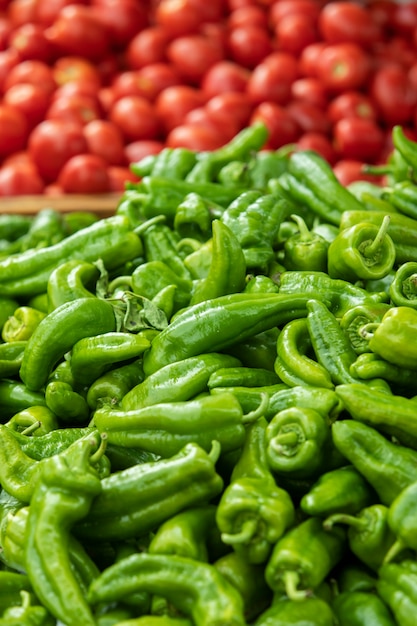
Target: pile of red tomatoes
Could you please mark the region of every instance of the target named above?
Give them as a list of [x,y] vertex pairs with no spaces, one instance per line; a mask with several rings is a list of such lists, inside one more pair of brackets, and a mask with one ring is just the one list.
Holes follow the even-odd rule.
[[266,148],[275,149],[290,143],[317,151],[330,162],[343,184],[362,177],[360,163],[384,163],[391,149],[391,128],[400,123],[411,138],[417,139],[417,2],[399,3],[382,0],[358,2],[307,0],[55,0],[0,0],[0,195],[71,193],[103,193],[122,190],[126,180],[134,179],[128,164],[165,147],[183,146],[196,150],[213,150],[230,140],[239,130],[257,121],[264,121],[271,134]]

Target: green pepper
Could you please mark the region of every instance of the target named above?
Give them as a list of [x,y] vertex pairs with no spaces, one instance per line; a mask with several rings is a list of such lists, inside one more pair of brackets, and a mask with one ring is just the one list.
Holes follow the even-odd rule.
[[395,541],[386,555],[384,562],[388,562],[406,549],[410,549],[415,551],[417,543],[415,537],[416,527],[415,516],[416,518],[415,502],[417,482],[414,482],[404,488],[389,506],[387,517],[389,529],[395,537]]
[[90,412],[89,407],[84,396],[74,390],[70,384],[62,381],[51,381],[47,383],[45,390],[45,401],[47,406],[56,416],[60,423],[66,423],[70,425],[85,425],[89,422]]
[[245,285],[246,269],[246,265],[245,256],[237,237],[227,225],[219,220],[212,221],[212,257],[208,273],[206,277],[197,281],[194,287],[190,301],[191,306],[205,300],[225,295],[242,291]]
[[[203,243],[193,247],[184,258],[184,263],[187,268],[188,269],[193,280],[204,279],[208,274],[212,258],[212,237]],[[179,243],[180,249],[182,244],[185,246],[191,240],[183,239]]]
[[341,399],[346,409],[354,419],[394,437],[402,444],[415,448],[417,444],[417,417],[415,401],[405,397],[386,393],[376,389],[372,389],[363,384],[353,384],[336,386],[336,393]]
[[377,574],[362,563],[361,561],[353,559],[349,559],[349,561],[342,566],[337,574],[336,582],[338,591],[341,593],[347,591],[368,591],[375,592],[377,579]]
[[408,138],[403,129],[400,125],[395,125],[392,130],[392,140],[394,148],[398,151],[406,162],[413,172],[417,169],[417,149],[416,142]]
[[303,478],[315,476],[323,466],[330,441],[330,428],[329,423],[319,412],[312,408],[302,408],[293,406],[278,412],[270,421],[266,430],[266,449],[267,461],[274,474],[297,478]]
[[50,274],[62,262],[72,259],[80,259],[86,261],[95,261],[100,258],[107,269],[113,269],[121,266],[127,261],[139,256],[142,252],[142,245],[138,235],[134,232],[128,219],[117,215],[99,220],[88,227],[84,228],[65,238],[58,243],[39,249],[30,249],[22,253],[11,255],[0,260],[0,284],[2,293],[7,296],[23,296],[28,297],[45,292]]
[[47,285],[48,311],[51,311],[57,308],[65,302],[71,301],[83,297],[94,297],[95,295],[88,287],[92,289],[99,276],[99,269],[94,263],[77,259],[72,259],[59,265],[50,274]]
[[100,493],[101,483],[95,465],[104,451],[104,447],[99,436],[95,433],[77,441],[64,452],[44,460],[31,500],[25,538],[25,559],[28,575],[35,592],[45,607],[56,617],[70,626],[82,623],[86,626],[95,624],[94,618],[80,586],[72,570],[68,546],[68,539],[74,524],[85,517],[91,505],[92,500]]
[[116,328],[116,321],[113,306],[107,301],[97,298],[79,298],[73,301],[66,302],[49,313],[38,326],[30,338],[26,347],[20,371],[20,376],[28,388],[35,391],[41,389],[46,382],[54,366],[81,338],[97,335],[107,332],[113,332]]
[[10,343],[0,343],[0,379],[15,377],[19,372],[23,358],[24,352],[28,341],[15,341]]
[[98,214],[94,212],[85,210],[79,211],[75,210],[67,213],[62,214],[62,217],[65,229],[68,235],[70,235],[82,229],[91,225],[99,220],[100,218]]
[[[401,264],[408,261],[417,261],[417,220],[401,214],[391,213],[387,233],[391,238],[395,246],[395,264]],[[386,215],[385,211],[367,211],[362,209],[353,211],[349,210],[344,211],[341,217],[340,230],[348,229],[354,226],[363,223],[370,223],[380,228]]]
[[320,413],[324,418],[333,420],[337,418],[341,412],[343,407],[340,400],[333,389],[327,389],[320,387],[299,385],[289,388],[276,390],[270,398],[266,416],[267,420],[270,421],[276,413],[291,407],[295,407],[313,409]]
[[337,594],[332,603],[332,608],[340,626],[396,626],[396,623],[390,611],[384,602],[374,593],[362,591],[348,591]]
[[4,213],[0,215],[0,240],[14,241],[26,233],[29,229],[33,221],[33,217],[32,216],[16,213]]
[[185,445],[180,452],[172,457],[135,465],[126,469],[114,472],[101,480],[102,492],[94,499],[90,512],[74,529],[76,536],[85,539],[100,541],[125,539],[139,536],[156,529],[160,524],[179,512],[189,507],[206,503],[223,491],[223,480],[216,471],[215,464],[220,453],[220,446],[216,442],[208,454],[197,444],[191,443]]
[[220,351],[261,332],[275,327],[293,318],[305,316],[308,297],[304,294],[294,295],[236,293],[201,302],[177,314],[167,327],[153,341],[150,348],[144,355],[144,372],[148,375],[167,364],[202,353]]
[[223,367],[218,369],[211,374],[206,384],[211,392],[215,387],[233,387],[237,386],[242,387],[261,387],[276,385],[280,382],[276,374],[267,369],[252,367],[237,366],[233,367]]
[[334,315],[339,318],[345,313],[353,307],[358,305],[382,302],[388,299],[386,293],[371,293],[362,288],[342,279],[331,278],[327,273],[308,271],[285,271],[280,275],[279,284],[279,293],[291,295],[289,294],[309,293],[312,298],[319,299],[326,302]]
[[2,329],[9,318],[13,315],[15,310],[20,306],[19,302],[15,299],[10,297],[4,297],[0,296],[0,329]]
[[7,342],[26,341],[30,338],[34,331],[46,314],[32,307],[26,306],[21,306],[14,310],[13,316],[10,316],[3,326],[1,334],[3,341]]
[[162,261],[150,261],[140,265],[133,271],[131,276],[132,290],[134,293],[149,299],[153,299],[160,293],[162,289],[175,285],[174,302],[174,312],[188,306],[190,301],[193,287],[193,280],[184,279],[180,277]]
[[417,262],[409,261],[398,267],[389,288],[389,295],[394,305],[398,306],[408,306],[413,308],[417,308]]
[[95,410],[99,405],[106,404],[114,405],[121,403],[123,399],[129,392],[134,387],[142,382],[144,378],[141,357],[128,363],[117,366],[106,372],[100,376],[89,386],[86,397],[87,403],[91,410]]
[[417,202],[417,188],[415,182],[410,180],[401,180],[384,189],[383,197],[387,199],[398,212],[411,218],[416,219],[417,215],[416,200]]
[[175,180],[185,178],[195,164],[197,156],[195,152],[186,148],[180,147],[175,148],[165,147],[157,154],[150,157],[146,157],[136,163],[132,163],[130,167],[137,176],[141,177],[145,175],[151,175],[162,176],[167,178],[171,178]]
[[417,480],[417,452],[407,447],[391,442],[372,427],[353,420],[337,420],[332,426],[332,433],[334,444],[350,463],[353,464],[375,490],[382,504],[389,505],[404,488]]
[[0,570],[0,615],[4,613],[9,607],[19,605],[21,602],[21,591],[32,591],[32,587],[29,579],[26,574],[9,571]]
[[155,261],[161,261],[167,265],[179,278],[186,280],[190,280],[190,275],[177,251],[176,245],[179,239],[174,231],[166,224],[153,224],[144,230],[142,237],[144,245],[145,257],[148,262]]
[[226,209],[221,217],[221,221],[230,228],[236,237],[242,248],[247,268],[265,270],[274,258],[275,254],[273,247],[280,224],[289,211],[288,203],[284,200],[277,198],[271,194],[264,194],[256,190],[248,190],[236,198]]
[[239,448],[245,440],[245,426],[263,413],[266,407],[266,402],[262,402],[256,410],[244,415],[240,403],[232,393],[225,392],[217,396],[207,395],[186,401],[164,402],[128,410],[106,407],[98,408],[93,415],[93,422],[100,432],[106,433],[109,442],[119,445],[138,448],[165,457],[177,454],[186,443],[196,443],[206,450],[210,450],[212,439],[218,440],[224,453]]
[[362,327],[369,323],[380,322],[386,312],[390,309],[391,305],[387,303],[381,302],[380,303],[362,304],[354,306],[344,314],[340,321],[340,326],[347,335],[356,354],[361,354],[370,352],[369,344],[364,338],[361,333]]
[[350,370],[351,374],[356,378],[365,380],[380,379],[387,381],[393,393],[400,395],[406,395],[415,388],[415,382],[416,370],[408,368],[406,369],[391,363],[371,352],[366,352],[358,356],[355,362],[351,365]]
[[365,479],[353,465],[346,465],[322,474],[312,486],[310,490],[303,496],[300,502],[300,509],[307,515],[325,517],[335,514],[355,514],[362,510],[365,506],[372,504],[376,499],[376,494]]
[[163,596],[184,614],[190,617],[196,626],[219,626],[226,623],[232,626],[244,626],[245,622],[243,615],[243,600],[239,593],[217,570],[213,565],[174,555],[159,555],[142,553],[129,556],[105,569],[91,585],[88,595],[88,601],[94,605],[101,602],[110,602],[119,600],[133,592],[142,591]]
[[263,612],[254,623],[254,626],[302,626],[333,626],[334,622],[334,615],[328,603],[319,597],[313,596],[304,598],[302,602],[285,597],[273,602],[272,605]]
[[127,411],[165,402],[175,402],[189,400],[198,394],[206,391],[209,378],[213,373],[222,368],[233,368],[241,364],[235,357],[224,354],[214,352],[212,353],[204,353],[175,362],[167,364],[149,375],[131,389],[121,400],[121,408]]
[[11,379],[2,379],[0,382],[0,404],[3,419],[12,417],[17,412],[35,405],[44,406],[46,405],[44,394],[42,391],[31,391],[24,383]]
[[287,322],[282,328],[277,340],[277,356],[274,363],[274,369],[278,376],[282,381],[290,386],[303,385],[308,385],[332,389],[334,385],[327,369],[307,354],[311,350],[312,346],[307,319],[305,318],[300,318]]
[[249,563],[264,563],[268,558],[274,544],[295,521],[295,509],[290,497],[286,491],[278,487],[268,465],[266,455],[266,421],[261,418],[248,427],[246,439],[242,451],[232,472],[230,482],[221,496],[216,513],[216,522],[221,534],[222,541],[229,545]]
[[9,428],[25,434],[31,434],[36,437],[41,436],[58,428],[58,423],[56,415],[46,406],[33,405],[14,414],[5,425]]
[[278,293],[280,287],[275,283],[273,279],[268,276],[261,274],[256,275],[248,275],[246,278],[247,281],[243,292],[250,293]]
[[416,584],[417,586],[417,568],[414,559],[405,559],[398,563],[387,563],[382,565],[378,573],[377,590],[378,594],[390,609],[394,617],[395,623],[399,626],[413,626],[417,609]]
[[[204,198],[193,192],[185,196],[184,200],[177,205],[173,225],[174,230],[182,238],[193,238],[201,242],[205,241],[210,237],[212,220],[216,218],[212,207]],[[221,208],[221,213],[224,211]]]
[[274,372],[274,362],[276,355],[276,342],[279,331],[278,327],[273,328],[256,334],[234,344],[228,348],[227,352],[233,355],[240,360],[243,366],[264,368]]
[[335,513],[330,515],[324,522],[324,527],[330,529],[336,524],[346,524],[348,527],[348,541],[350,549],[357,558],[368,567],[376,572],[385,560],[388,553],[391,550],[395,540],[395,536],[388,523],[388,513],[389,509],[385,505],[376,503],[365,507],[354,515],[350,515],[346,513]]
[[303,218],[300,215],[294,214],[290,216],[296,223],[299,231],[285,240],[283,247],[284,252],[283,263],[287,270],[298,270],[321,271],[325,272],[327,269],[327,263],[329,243],[323,237],[317,233],[310,231]]
[[263,565],[250,563],[246,560],[245,556],[233,551],[221,557],[213,563],[214,567],[240,592],[244,602],[244,616],[251,624],[255,618],[269,606],[272,596],[272,592],[267,585],[264,579],[263,572]]
[[314,592],[343,557],[346,545],[346,538],[344,530],[336,527],[331,533],[323,529],[322,520],[317,517],[309,517],[289,530],[276,543],[265,569],[265,577],[268,584],[275,593],[285,593],[291,600],[304,600]]
[[366,221],[342,230],[328,248],[328,272],[331,277],[354,282],[359,279],[363,280],[382,278],[392,270],[396,259],[396,252],[395,245],[388,232],[390,221],[390,215],[385,215],[380,226],[375,225]]

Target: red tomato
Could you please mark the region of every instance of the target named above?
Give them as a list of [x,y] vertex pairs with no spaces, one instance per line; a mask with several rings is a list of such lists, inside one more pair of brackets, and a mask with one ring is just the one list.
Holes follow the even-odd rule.
[[108,164],[113,165],[117,165],[124,164],[125,160],[124,155],[124,144],[123,135],[115,124],[107,120],[96,119],[84,125],[83,132],[86,139],[89,152],[100,156],[105,159]]
[[41,84],[44,89],[51,93],[55,90],[56,84],[51,67],[39,60],[27,60],[13,66],[4,81],[3,87],[6,91],[12,86],[19,83],[31,83],[37,85]]
[[90,83],[96,91],[101,85],[101,78],[96,66],[90,61],[78,56],[70,56],[66,55],[61,57],[56,60],[52,67],[53,76],[57,85],[62,85],[69,82],[80,81],[84,81]]
[[12,69],[18,64],[19,60],[17,52],[13,49],[9,48],[9,49],[0,51],[0,94],[4,91],[5,82],[8,78]]
[[245,92],[249,79],[251,75],[250,71],[246,68],[230,60],[223,60],[213,65],[206,73],[203,77],[201,83],[201,88],[207,98],[210,98],[224,92]]
[[164,147],[164,143],[160,141],[154,140],[138,140],[125,145],[124,150],[125,159],[128,164],[138,162],[144,157],[149,155],[158,154]]
[[341,119],[348,117],[357,117],[375,120],[377,119],[378,113],[374,103],[368,95],[362,92],[356,91],[348,91],[337,96],[330,102],[327,110],[327,114],[332,123],[334,123]]
[[322,108],[326,108],[328,101],[328,95],[326,90],[322,84],[318,79],[311,77],[304,77],[296,80],[291,84],[291,98],[298,100],[309,102]]
[[356,181],[363,180],[378,184],[378,178],[369,174],[363,172],[364,163],[361,161],[349,159],[342,159],[333,164],[333,170],[336,177],[342,185],[347,186],[351,183]]
[[37,4],[37,0],[14,0],[7,6],[7,16],[13,28],[20,26],[27,23],[32,23],[36,22]]
[[222,60],[223,53],[214,40],[199,34],[192,34],[176,38],[167,46],[167,57],[179,74],[183,79],[192,83],[198,84],[204,74],[216,63]]
[[284,18],[290,15],[304,15],[311,21],[315,23],[319,15],[321,8],[321,3],[314,0],[278,0],[271,4],[269,11],[269,17],[272,24],[275,25]]
[[396,4],[390,0],[371,0],[367,8],[371,15],[373,21],[380,26],[381,29],[390,29],[392,22],[394,13],[396,9]]
[[98,99],[87,95],[79,94],[74,94],[69,96],[62,96],[58,98],[54,98],[45,114],[45,119],[57,119],[69,121],[83,125],[93,120],[101,118],[101,114]]
[[392,25],[396,32],[405,36],[412,36],[413,31],[417,26],[417,2],[408,2],[406,3],[394,3],[395,9],[392,15]]
[[30,130],[37,124],[41,122],[44,118],[50,102],[50,94],[40,85],[36,85],[28,83],[22,83],[12,86],[4,95],[3,102],[24,114]]
[[184,124],[186,125],[190,124],[204,126],[209,129],[212,129],[215,134],[222,134],[224,142],[230,139],[240,130],[235,119],[229,115],[213,112],[205,106],[194,109],[187,114],[184,119]]
[[225,12],[224,0],[211,0],[208,2],[205,0],[189,0],[189,6],[197,9],[200,14],[202,24],[203,23],[213,23],[221,21],[223,19]]
[[114,102],[122,97],[134,95],[149,99],[153,93],[151,90],[151,86],[146,78],[141,77],[138,70],[129,70],[118,73],[111,84],[112,100]]
[[326,42],[318,41],[306,46],[301,52],[299,58],[299,71],[302,76],[313,77],[317,77],[317,63],[323,51],[327,46]]
[[51,46],[44,34],[44,30],[41,26],[31,23],[27,23],[20,26],[13,31],[9,38],[9,46],[15,49],[18,53],[20,60],[37,59],[48,63],[52,57],[52,51]]
[[80,154],[70,158],[64,165],[61,170],[58,177],[58,184],[65,193],[77,193],[81,194],[100,193],[105,193],[110,191],[110,180],[107,168],[107,164],[105,160],[98,156],[93,154]]
[[228,117],[234,119],[239,129],[241,129],[247,125],[251,114],[254,107],[245,93],[241,92],[230,92],[221,93],[209,99],[205,105],[208,111],[210,111],[215,116],[219,115],[223,117]]
[[166,88],[181,85],[182,81],[176,69],[167,63],[160,62],[162,63],[152,63],[138,70],[138,76],[143,86],[146,85],[147,95],[148,99],[152,101]]
[[373,161],[378,158],[384,146],[385,138],[384,132],[380,128],[376,122],[370,119],[355,117],[349,117],[337,121],[333,128],[334,144],[337,151],[342,158],[349,159],[367,161]]
[[315,24],[308,15],[296,13],[289,14],[278,21],[275,27],[275,35],[278,49],[289,52],[298,56],[306,46],[313,44],[319,39],[317,28]]
[[95,10],[95,14],[98,19],[105,27],[109,35],[111,45],[117,48],[124,48],[133,37],[144,28],[148,26],[148,13],[145,3],[138,2],[135,0],[93,0],[92,5]]
[[332,143],[327,135],[313,131],[304,133],[297,141],[297,148],[300,150],[312,150],[320,155],[332,165],[336,162],[337,154]]
[[73,55],[85,57],[90,60],[94,60],[99,59],[107,53],[109,48],[109,42],[108,33],[106,27],[98,20],[91,7],[78,5],[68,5],[61,10],[56,20],[45,30],[45,34],[48,40],[59,55]]
[[157,5],[155,11],[154,18],[156,25],[162,27],[167,33],[170,38],[174,38],[183,35],[195,33],[199,31],[201,21],[201,13],[197,7],[192,5],[191,0],[161,0]]
[[57,18],[62,8],[68,5],[77,4],[89,4],[88,0],[36,0],[35,15],[35,21],[45,26],[50,26]]
[[139,96],[126,96],[116,101],[112,106],[109,112],[109,120],[117,126],[121,131],[126,141],[132,141],[140,139],[155,139],[161,131],[161,125],[157,113],[151,103],[146,99]]
[[264,123],[268,129],[269,133],[269,137],[264,149],[276,149],[284,145],[296,142],[300,135],[300,131],[298,126],[291,117],[284,107],[272,102],[263,102],[256,107],[253,112],[250,119],[250,125],[259,122]]
[[306,101],[294,100],[287,105],[286,109],[290,116],[296,123],[301,130],[302,133],[311,132],[317,132],[325,135],[330,133],[331,126],[326,113],[323,109],[312,103]]
[[225,139],[221,133],[217,133],[203,125],[187,123],[189,124],[178,125],[169,132],[166,139],[166,145],[171,148],[182,147],[197,151],[211,151],[220,147],[225,143]]
[[273,49],[271,36],[265,28],[255,25],[242,26],[232,29],[227,40],[227,46],[232,60],[244,67],[253,69],[271,53]]
[[247,93],[251,101],[256,104],[266,101],[273,102],[282,105],[286,104],[290,101],[292,84],[298,76],[298,65],[296,57],[286,52],[275,52],[270,55],[254,69],[249,78],[247,88]]
[[160,92],[156,99],[155,104],[156,113],[160,119],[164,129],[168,132],[178,125],[182,124],[187,113],[193,109],[201,106],[206,102],[203,93],[199,90],[193,87],[185,85],[174,86],[169,87]]
[[55,99],[62,97],[71,97],[75,95],[80,95],[87,96],[94,99],[98,99],[100,90],[94,83],[84,79],[79,79],[69,82],[65,82],[58,86],[52,95],[52,98]]
[[35,195],[43,194],[44,188],[44,183],[34,167],[22,161],[3,165],[0,169],[0,196]]
[[412,119],[417,102],[417,90],[409,78],[406,70],[399,66],[391,65],[376,71],[372,79],[369,89],[369,94],[378,110],[381,117],[384,121],[390,124],[404,124],[408,122]]
[[108,166],[107,172],[109,179],[109,192],[121,192],[125,191],[126,187],[126,182],[131,182],[133,183],[138,182],[139,178],[127,167],[117,166]]
[[45,120],[36,126],[32,131],[29,137],[28,144],[28,151],[43,179],[47,182],[55,182],[59,172],[66,161],[73,156],[82,153],[86,153],[88,149],[81,125],[61,120]]
[[0,14],[0,51],[5,51],[8,47],[9,38],[13,30],[13,28],[10,21],[7,17]]
[[162,62],[166,60],[166,47],[168,42],[168,38],[167,34],[163,28],[158,26],[150,26],[137,33],[129,42],[125,51],[125,59],[130,69],[138,69],[152,63]]
[[379,24],[373,20],[372,15],[366,8],[354,2],[340,2],[330,2],[324,6],[320,13],[318,20],[318,28],[324,40],[333,44],[349,42],[358,44],[362,46],[369,47],[382,36]]
[[250,6],[243,6],[231,11],[227,18],[227,27],[231,30],[238,27],[245,26],[253,26],[255,25],[267,29],[268,27],[268,15],[265,9],[257,5],[252,5]]
[[24,114],[20,111],[4,103],[5,104],[0,104],[0,158],[9,155],[14,152],[21,150],[25,147],[29,130],[28,123]]
[[322,52],[317,61],[317,76],[330,91],[337,92],[362,88],[365,84],[370,74],[371,68],[371,58],[361,47],[354,43],[337,44],[328,45]]

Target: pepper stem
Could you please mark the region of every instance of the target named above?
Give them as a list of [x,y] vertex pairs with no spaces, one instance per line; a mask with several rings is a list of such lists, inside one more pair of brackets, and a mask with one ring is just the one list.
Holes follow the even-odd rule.
[[407,546],[401,539],[397,539],[392,545],[388,551],[387,552],[383,560],[383,564],[387,563],[391,561],[400,553],[405,549],[407,548]]
[[291,570],[288,570],[283,574],[285,590],[286,594],[290,600],[297,601],[305,600],[309,596],[311,595],[311,591],[306,589],[297,589],[300,582],[299,574],[295,571]]
[[228,545],[243,544],[247,544],[252,539],[255,534],[258,525],[258,521],[255,518],[245,521],[239,533],[232,534],[230,533],[221,533],[221,537],[222,541]]
[[359,330],[359,332],[360,336],[367,340],[373,339],[372,338],[375,332],[379,325],[379,323],[377,322],[371,322],[362,326]]
[[270,444],[273,448],[278,449],[282,448],[284,446],[288,446],[293,447],[297,445],[299,441],[299,437],[297,432],[293,431],[289,431],[287,432],[283,432],[277,435],[271,439]]
[[341,513],[339,514],[334,514],[325,519],[323,523],[324,530],[332,530],[334,524],[340,523],[348,525],[354,527],[359,530],[366,530],[368,527],[368,523],[363,519],[350,515]]
[[30,435],[39,428],[41,427],[41,422],[38,420],[36,420],[29,425],[22,431],[21,432],[22,435]]
[[296,222],[301,240],[308,241],[306,240],[312,239],[312,235],[306,224],[305,220],[299,215],[297,214],[293,214],[289,217]]
[[362,252],[363,256],[370,258],[374,256],[378,253],[378,251],[383,244],[384,238],[386,237],[388,228],[390,223],[390,215],[385,215],[380,226],[376,236],[371,244],[367,245]]
[[103,456],[106,450],[107,446],[107,433],[104,432],[100,434],[100,438],[101,438],[100,444],[96,451],[90,456],[90,463],[93,465],[97,464],[102,456]]
[[221,445],[219,441],[214,439],[211,443],[211,448],[208,454],[208,455],[214,464],[216,463],[220,456],[221,450]]
[[261,393],[261,398],[260,403],[257,408],[247,413],[242,416],[242,423],[245,424],[251,423],[255,421],[264,415],[268,407],[269,403],[269,397],[267,392]]
[[145,231],[151,226],[165,221],[166,219],[165,215],[160,214],[162,215],[157,215],[147,220],[133,229],[133,232],[138,235],[142,234]]

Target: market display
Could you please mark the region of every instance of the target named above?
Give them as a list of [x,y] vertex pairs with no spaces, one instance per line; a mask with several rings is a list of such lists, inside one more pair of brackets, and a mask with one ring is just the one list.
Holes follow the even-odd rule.
[[328,162],[316,152],[288,147],[264,151],[268,128],[259,122],[243,129],[226,144],[210,152],[168,147],[131,165],[139,182],[128,182],[114,215],[104,219],[83,211],[61,214],[47,207],[36,216],[0,215],[0,412],[0,624],[130,626],[257,626],[307,624],[312,626],[413,625],[416,608],[415,509],[417,474],[417,304],[417,228],[412,203],[417,146],[398,125],[393,128],[393,154],[384,166],[385,184],[380,184],[380,165],[368,164],[379,184],[361,180],[342,186]]

